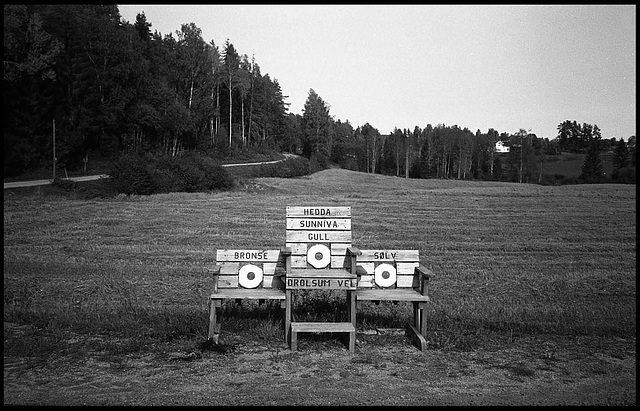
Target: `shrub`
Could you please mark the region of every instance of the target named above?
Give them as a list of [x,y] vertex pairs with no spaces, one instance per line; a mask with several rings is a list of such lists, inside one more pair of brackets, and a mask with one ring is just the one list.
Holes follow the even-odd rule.
[[179,157],[161,156],[156,157],[149,155],[142,156],[138,155],[126,155],[117,160],[110,173],[111,186],[118,192],[128,195],[134,194],[141,195],[175,192],[197,192],[233,188],[233,179],[229,173],[211,160],[194,153],[189,153]]
[[288,158],[281,162],[274,164],[267,164],[260,166],[258,174],[262,177],[272,177],[287,178],[300,176],[309,174],[310,166],[309,160],[303,157],[296,157],[294,158]]
[[149,160],[147,156],[137,155],[125,155],[116,160],[112,168],[109,173],[109,178],[111,186],[116,192],[128,195],[134,194],[139,195],[149,195],[156,192],[157,186],[153,178],[153,172],[147,164]]
[[213,190],[228,189],[233,187],[234,181],[230,173],[225,170],[224,168],[217,164],[211,159],[206,157],[193,155],[191,158],[203,173],[200,183],[205,190]]
[[310,173],[313,173],[327,169],[329,166],[329,158],[325,155],[321,153],[316,153],[311,156],[310,161]]
[[68,191],[74,190],[76,187],[76,182],[72,180],[57,178],[55,178],[51,183],[52,188],[53,187],[57,187]]

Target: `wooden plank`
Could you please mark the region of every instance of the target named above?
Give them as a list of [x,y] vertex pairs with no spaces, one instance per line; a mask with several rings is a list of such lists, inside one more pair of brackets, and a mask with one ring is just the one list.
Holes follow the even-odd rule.
[[286,247],[292,248],[291,249],[292,256],[293,255],[307,255],[308,245],[307,243],[286,243]]
[[363,275],[359,277],[358,282],[358,288],[371,288],[375,287],[375,283],[374,276],[372,275]]
[[306,255],[304,256],[292,256],[291,259],[291,267],[294,268],[307,268],[308,266],[307,262]]
[[[415,276],[403,276],[401,275],[396,277],[396,282],[394,287],[387,288],[384,290],[395,289],[402,289],[404,288],[412,290],[418,286],[414,284],[415,280]],[[358,281],[358,288],[373,288],[378,287],[375,282],[375,276],[367,274],[368,275],[361,275]]]
[[374,275],[375,271],[375,265],[373,262],[369,263],[361,263],[359,259],[358,258],[357,263],[358,271],[365,272],[370,275]]
[[[220,264],[220,275],[237,275],[240,269],[244,264],[237,262],[224,262]],[[263,275],[274,275],[279,266],[278,263],[256,263],[255,265],[259,267],[263,270]]]
[[260,261],[277,262],[280,257],[280,250],[251,250],[247,249],[243,250],[237,249],[239,250],[217,250],[216,257],[216,261],[220,262],[223,261],[256,262]]
[[263,275],[266,276],[270,275],[274,275],[276,269],[277,263],[263,263],[262,265]]
[[[353,245],[350,243],[330,243],[330,250],[332,255],[337,256],[347,256],[347,248]],[[309,247],[309,243],[287,243],[287,247],[291,247],[291,254],[295,256],[296,255],[301,255],[306,256]]]
[[220,275],[237,275],[240,268],[240,263],[238,262],[227,262],[225,263],[220,263]]
[[408,288],[413,289],[414,285],[415,276],[413,275],[397,275],[396,282],[396,287],[399,288]]
[[351,218],[340,218],[342,219],[334,218],[286,218],[286,229],[289,230],[293,229],[296,230],[351,230]]
[[419,261],[419,250],[361,250],[362,255],[358,256],[358,261],[367,261],[365,262],[374,261],[408,261],[415,262]]
[[345,268],[350,268],[351,264],[351,259],[343,255],[341,256],[332,256],[331,258],[330,267],[334,269]]
[[333,255],[347,255],[347,249],[348,247],[352,247],[352,243],[332,243],[330,246],[332,256]]
[[247,299],[258,300],[262,299],[269,300],[284,300],[286,297],[284,290],[270,289],[261,289],[263,288],[253,289],[236,288],[232,289],[223,289],[218,292],[211,295],[211,299]]
[[329,277],[331,278],[352,279],[356,279],[357,276],[345,270],[340,269],[336,270],[330,269],[316,269],[312,268],[310,269],[293,269],[285,276],[293,278],[325,278]]
[[[420,264],[417,262],[410,263],[396,263],[396,275],[414,275],[415,269]],[[371,275],[375,274],[375,263],[361,263],[358,258],[358,264],[359,269]]]
[[283,277],[277,276],[265,276],[263,279],[262,288],[265,289],[283,289],[285,288],[285,284],[283,280]]
[[409,275],[413,275],[415,272],[415,268],[418,267],[419,263],[418,262],[414,262],[412,263],[397,263],[396,266],[396,273],[399,275],[405,274]]
[[329,243],[333,242],[344,243],[351,243],[352,239],[351,231],[340,231],[318,230],[286,230],[286,243]]
[[[348,259],[340,258],[332,258],[329,267],[333,269],[345,269],[350,267],[350,263],[349,263]],[[291,268],[310,268],[310,266],[307,262],[306,257],[292,257],[292,261]]]
[[[218,288],[242,288],[239,283],[239,277],[237,273],[230,275],[223,275],[221,274],[218,280]],[[258,288],[280,288],[284,287],[284,283],[280,276],[265,275],[261,284]]]
[[351,207],[338,207],[316,206],[286,206],[286,217],[351,217]]
[[239,278],[237,272],[235,274],[231,275],[223,275],[221,274],[218,280],[218,287],[219,289],[224,288],[240,288],[239,283]]
[[286,285],[286,289],[290,290],[317,289],[328,289],[351,290],[356,290],[357,283],[357,279],[351,279],[331,277],[321,277],[312,276],[308,277],[296,278],[287,277],[285,278]]
[[355,328],[352,323],[348,322],[339,322],[335,323],[325,322],[292,322],[291,325],[292,332],[298,333],[301,332],[315,332],[319,333],[332,332],[355,332]]
[[[350,268],[350,259],[345,257],[331,257],[330,268],[335,269]],[[291,256],[291,268],[306,268],[310,267],[307,262],[306,254],[305,256]]]
[[401,289],[397,288],[395,289],[359,289],[355,292],[356,300],[367,301],[373,301],[377,300],[386,301],[406,301],[425,302],[429,302],[430,300],[428,296],[423,296],[415,290],[404,288]]

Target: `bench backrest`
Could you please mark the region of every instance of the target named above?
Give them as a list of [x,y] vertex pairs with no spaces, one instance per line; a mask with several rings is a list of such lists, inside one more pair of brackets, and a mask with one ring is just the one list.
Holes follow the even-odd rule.
[[217,288],[284,288],[284,283],[279,275],[284,273],[284,254],[279,250],[217,250],[216,257],[217,264],[221,267],[217,283]]
[[357,271],[359,278],[357,285],[359,289],[388,288],[420,288],[420,281],[419,277],[415,275],[415,270],[419,265],[419,250],[360,250],[362,254],[357,257]]
[[326,268],[334,269],[347,268],[351,266],[350,258],[347,258],[347,247],[352,247],[351,216],[351,207],[320,207],[298,206],[286,206],[286,246],[291,248],[291,268],[315,268],[319,269]]

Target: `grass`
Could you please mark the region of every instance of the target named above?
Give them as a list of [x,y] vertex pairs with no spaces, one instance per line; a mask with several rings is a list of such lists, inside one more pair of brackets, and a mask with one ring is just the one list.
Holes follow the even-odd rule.
[[[422,263],[433,271],[428,338],[435,348],[471,349],[498,334],[509,337],[541,333],[571,335],[636,336],[636,202],[635,185],[577,185],[556,187],[509,183],[432,180],[410,180],[334,169],[295,179],[265,178],[256,180],[263,188],[260,192],[182,193],[86,200],[32,191],[4,190],[4,322],[35,327],[19,340],[5,339],[5,352],[38,355],[74,347],[64,341],[67,331],[88,337],[97,335],[114,337],[109,343],[96,339],[97,347],[112,353],[145,351],[159,342],[204,341],[208,324],[208,296],[212,286],[207,270],[215,261],[216,248],[277,248],[284,244],[285,205],[352,206],[354,245],[364,249],[419,249]],[[282,341],[282,315],[279,306],[226,302],[222,339],[248,341],[255,339]],[[379,305],[364,303],[358,314],[358,329],[400,327],[412,317],[410,304],[383,303]],[[321,307],[330,316],[340,315],[346,309],[338,299],[314,298],[309,310]]]

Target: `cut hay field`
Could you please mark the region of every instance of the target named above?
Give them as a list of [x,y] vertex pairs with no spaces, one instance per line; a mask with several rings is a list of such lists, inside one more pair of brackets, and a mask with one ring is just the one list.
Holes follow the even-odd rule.
[[4,272],[5,318],[19,321],[22,316],[54,323],[61,316],[72,323],[89,314],[107,321],[113,311],[161,313],[171,307],[193,312],[192,328],[204,335],[207,299],[211,283],[206,271],[214,262],[216,248],[278,248],[284,244],[284,213],[286,205],[347,205],[352,207],[354,244],[360,248],[419,249],[422,263],[436,274],[430,290],[433,298],[431,324],[438,329],[467,325],[476,328],[494,328],[528,332],[562,332],[635,335],[636,209],[635,185],[586,185],[551,187],[524,184],[430,180],[411,180],[339,170],[328,170],[301,179],[260,178],[251,190],[208,194],[173,194],[88,201],[71,201],[60,198],[18,197],[4,194]]
[[[56,352],[80,356],[87,348],[68,340],[68,332],[83,336],[83,342],[114,356],[152,350],[159,342],[189,344],[206,339],[208,320],[208,297],[212,284],[206,270],[214,264],[216,248],[278,248],[284,244],[286,205],[352,206],[353,244],[362,249],[419,249],[422,264],[436,273],[431,285],[428,336],[431,349],[467,351],[489,344],[500,336],[514,339],[546,334],[575,338],[592,337],[636,339],[636,185],[576,185],[555,187],[510,183],[404,179],[333,169],[298,179],[260,178],[240,191],[192,194],[181,193],[87,201],[34,195],[16,195],[5,189],[4,204],[4,310],[5,334],[10,323],[14,339],[5,337],[5,354],[38,358]],[[277,309],[259,308],[260,315],[252,316],[249,309],[231,307],[223,325],[221,341],[270,341],[281,345],[283,336]],[[371,304],[358,312],[358,331],[398,327],[412,315],[409,305]],[[116,339],[107,343],[98,336],[110,336]]]

